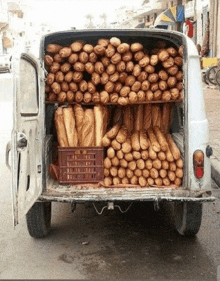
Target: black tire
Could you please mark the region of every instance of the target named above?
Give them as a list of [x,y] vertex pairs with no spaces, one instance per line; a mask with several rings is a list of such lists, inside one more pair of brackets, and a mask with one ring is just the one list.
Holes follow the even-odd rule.
[[218,68],[217,66],[212,66],[214,67],[210,67],[207,71],[206,74],[207,72],[207,78],[210,83],[214,85],[217,85],[216,79],[216,75]]
[[46,237],[49,233],[51,225],[51,202],[36,202],[29,211],[26,216],[26,219],[28,231],[30,235],[31,236],[35,238],[41,238]]
[[216,81],[219,86],[220,86],[220,69],[218,69],[218,71],[216,73]]
[[174,214],[175,224],[176,228],[179,233],[180,234],[184,236],[193,236],[197,234],[199,230],[201,225],[202,215],[202,204],[197,202],[181,202],[179,203],[174,203]]

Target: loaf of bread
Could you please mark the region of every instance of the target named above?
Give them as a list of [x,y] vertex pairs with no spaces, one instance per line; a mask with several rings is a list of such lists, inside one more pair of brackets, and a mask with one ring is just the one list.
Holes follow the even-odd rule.
[[144,150],[148,149],[149,145],[149,141],[145,130],[140,130],[140,146],[142,150]]
[[76,129],[75,124],[75,118],[73,109],[70,105],[70,107],[64,108],[63,111],[64,123],[66,131],[68,143],[69,147],[76,147],[78,144],[78,138]]
[[152,105],[152,112],[151,110],[152,118],[151,116],[152,120],[152,126],[155,127],[153,126],[161,127],[161,110],[159,105]]
[[167,103],[168,104],[164,104],[162,108],[161,124],[161,128],[162,132],[166,134],[167,133],[169,132],[170,128],[170,121],[171,109],[171,105]]
[[146,130],[151,127],[152,117],[152,106],[151,104],[147,104],[144,106],[143,121],[143,128]]
[[67,137],[66,130],[64,123],[63,109],[62,107],[58,107],[58,108],[55,112],[55,116],[54,118],[55,124],[59,146],[64,147],[68,147],[68,141]]
[[133,108],[130,106],[128,106],[124,108],[123,113],[123,124],[128,130],[129,135],[133,130],[134,124],[134,117]]
[[84,111],[81,105],[79,104],[75,104],[73,108],[74,110],[75,119],[76,123],[76,128],[78,135],[78,140],[79,146],[82,146],[82,131],[84,115]]
[[134,130],[135,130],[139,131],[143,129],[143,105],[141,105],[143,104],[139,105],[136,107],[135,114],[134,126]]
[[95,122],[94,111],[91,109],[86,109],[84,113],[83,123],[81,137],[82,135],[82,146],[88,147],[91,146],[95,146],[96,141],[95,140]]
[[102,139],[104,135],[103,132],[104,123],[103,120],[103,107],[101,105],[98,105],[94,106],[95,125],[95,132],[96,146],[101,146],[102,144]]

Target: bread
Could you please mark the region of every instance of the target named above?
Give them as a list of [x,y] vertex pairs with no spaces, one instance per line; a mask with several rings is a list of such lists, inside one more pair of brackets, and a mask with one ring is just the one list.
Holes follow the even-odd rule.
[[110,146],[111,142],[111,140],[105,135],[102,139],[102,146],[106,147]]
[[147,180],[147,182],[149,186],[153,186],[154,184],[154,178],[153,180],[150,176]]
[[176,160],[176,166],[179,168],[183,168],[183,161],[180,157],[180,159]]
[[176,145],[172,137],[170,137],[172,136],[168,134],[166,137],[167,137],[167,141],[169,146],[169,148],[172,154],[174,159],[177,160],[179,159],[181,155],[180,151]]
[[131,152],[132,148],[131,146],[131,142],[130,139],[127,139],[122,145],[122,151],[123,153],[127,153]]
[[83,123],[82,130],[82,146],[95,146],[96,141],[95,140],[95,124],[94,111],[91,109],[86,109],[84,113]]
[[171,162],[169,168],[170,171],[175,172],[177,167],[175,163],[173,162]]
[[152,119],[152,125],[153,127],[156,126],[160,127],[161,125],[161,110],[159,105],[152,105],[152,111],[151,109]]
[[150,171],[150,174],[151,178],[155,179],[159,177],[159,172],[154,168],[153,167]]
[[158,159],[162,161],[165,160],[166,160],[166,154],[162,151],[161,150],[158,154]]
[[111,139],[115,138],[118,133],[118,132],[120,128],[120,122],[118,122],[110,129],[111,130],[107,132],[106,135],[107,137]]
[[110,170],[105,168],[104,169],[104,176],[107,177],[110,175]]
[[149,157],[150,159],[155,160],[157,158],[157,154],[153,149],[151,143],[148,150],[149,154]]
[[126,174],[127,178],[131,179],[133,177],[134,173],[132,170],[128,169],[126,169]]
[[115,139],[113,140],[112,140],[111,144],[114,149],[116,150],[120,150],[121,148],[121,144]]
[[165,152],[166,150],[167,152],[168,144],[165,136],[159,127],[155,126],[153,129],[157,139],[161,147],[161,150]]
[[118,175],[118,171],[117,167],[112,166],[110,169],[110,173],[112,177],[116,177]]
[[169,168],[169,162],[167,160],[163,160],[165,161],[162,161],[162,167],[164,170],[168,170]]
[[119,178],[123,179],[126,175],[126,171],[125,168],[120,167],[118,170],[118,174]]
[[78,144],[78,138],[76,129],[75,124],[75,118],[74,114],[73,109],[72,107],[68,107],[63,109],[64,124],[65,126],[67,137],[69,147],[76,147]]
[[148,149],[149,145],[149,141],[147,137],[146,131],[144,130],[140,130],[140,146],[142,150],[144,150]]
[[137,185],[138,184],[138,180],[137,176],[134,175],[130,180],[130,183],[133,185]]
[[138,177],[138,178],[142,176],[142,170],[138,169],[135,169],[134,171],[134,175]]
[[146,130],[151,127],[151,117],[152,105],[150,104],[146,104],[144,107],[144,112],[143,116],[144,114],[143,121],[143,128]]
[[48,53],[52,53],[55,54],[59,52],[62,47],[60,45],[56,44],[48,44],[46,50]]
[[163,169],[162,168],[159,172],[159,174],[162,179],[166,178],[167,174],[167,170]]
[[119,166],[120,162],[119,164],[119,158],[118,160],[117,156],[114,156],[111,160],[113,166],[115,166],[115,167]]
[[134,125],[134,130],[135,130],[139,131],[143,129],[143,105],[141,104],[142,105],[138,105],[136,108],[135,116]]
[[90,103],[92,99],[92,97],[91,93],[87,92],[85,94],[84,92],[83,101],[86,103]]
[[153,159],[153,168],[158,169],[156,170],[160,170],[162,165],[161,161],[159,159],[155,159],[154,161]]
[[112,164],[111,165],[111,161],[107,156],[104,160],[103,164],[104,168],[109,169],[110,169]]
[[140,186],[143,187],[145,187],[147,184],[147,180],[142,176],[140,177],[139,177],[138,181]]
[[141,153],[141,157],[143,160],[147,160],[149,155],[148,150],[143,150]]
[[169,162],[173,162],[174,160],[174,159],[169,147],[168,148],[166,152],[165,151],[167,161]]
[[95,124],[95,132],[96,146],[101,146],[102,142],[103,135],[103,126],[104,128],[103,119],[103,107],[101,105],[97,105],[95,106],[94,107]]
[[132,153],[128,153],[124,154],[124,156],[125,160],[129,162],[133,160],[134,159]]
[[55,115],[54,118],[55,124],[57,135],[58,142],[60,147],[68,147],[68,141],[67,137],[66,130],[64,123],[63,108],[61,107],[57,107],[59,108],[55,111]]
[[79,146],[82,146],[82,131],[84,115],[84,111],[81,105],[77,104],[73,106],[73,108],[75,116],[76,125],[76,129],[78,134],[78,138]]
[[137,159],[137,167],[138,169],[143,170],[145,167],[145,163],[143,159],[139,159],[138,161]]
[[136,161],[132,161],[128,162],[128,168],[133,171],[136,169]]
[[126,127],[124,126],[122,126],[120,130],[119,130],[117,135],[116,138],[117,141],[122,144],[123,143],[125,142],[128,135],[128,131]]
[[176,177],[175,182],[174,180],[174,184],[178,187],[181,186],[182,180],[181,179]]
[[138,151],[140,150],[140,140],[139,133],[140,132],[136,131],[131,135],[131,145],[133,150]]
[[179,168],[177,168],[176,173],[176,177],[181,178],[183,178],[183,169]]
[[144,178],[148,178],[150,174],[150,173],[148,169],[143,169],[142,172],[142,174]]
[[138,151],[134,151],[132,152],[133,158],[133,159],[138,160],[141,158],[141,153]]
[[128,162],[124,159],[122,159],[118,162],[120,163],[120,167],[125,168],[127,168],[128,164]]
[[110,177],[105,177],[104,182],[104,186],[108,186],[107,187],[112,185],[112,178]]
[[158,141],[157,140],[157,139],[152,128],[149,128],[147,131],[148,136],[150,140],[152,147],[152,148],[155,152],[159,152],[161,149],[161,147]]
[[113,180],[113,185],[117,185],[121,184],[121,179],[118,177],[114,177]]
[[163,133],[167,134],[169,132],[170,128],[170,120],[171,108],[170,104],[164,104],[162,110],[161,125],[161,129]]
[[128,106],[123,109],[123,124],[127,129],[129,134],[133,131],[134,123],[134,119],[133,108],[130,106]]
[[156,180],[155,178],[155,183],[157,187],[162,187],[163,183],[162,179],[161,178],[157,178]]
[[[117,158],[120,160],[124,158],[124,152],[123,154],[122,150],[118,150],[116,153]],[[126,158],[125,159],[128,161]]]

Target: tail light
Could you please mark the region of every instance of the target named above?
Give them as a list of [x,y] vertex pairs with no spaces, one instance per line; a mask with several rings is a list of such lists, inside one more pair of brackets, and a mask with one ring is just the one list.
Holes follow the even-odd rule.
[[194,169],[194,173],[197,179],[201,179],[203,177],[204,173],[204,155],[203,151],[199,150],[196,150],[193,155],[193,161]]

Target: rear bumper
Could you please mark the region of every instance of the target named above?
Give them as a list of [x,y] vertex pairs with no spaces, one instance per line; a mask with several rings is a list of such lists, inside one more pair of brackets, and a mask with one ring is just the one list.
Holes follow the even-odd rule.
[[83,203],[87,202],[110,201],[187,201],[206,202],[210,202],[215,201],[215,197],[211,196],[210,192],[204,191],[194,191],[194,192],[180,188],[156,188],[152,187],[142,188],[111,188],[79,186],[64,186],[58,185],[48,189],[42,193],[42,194],[38,199],[38,201],[47,201],[68,202]]

